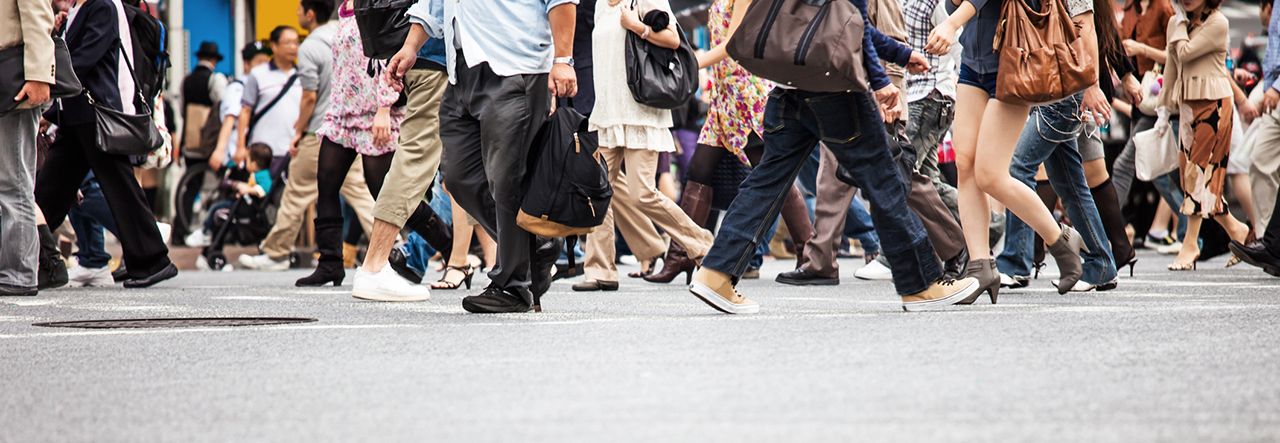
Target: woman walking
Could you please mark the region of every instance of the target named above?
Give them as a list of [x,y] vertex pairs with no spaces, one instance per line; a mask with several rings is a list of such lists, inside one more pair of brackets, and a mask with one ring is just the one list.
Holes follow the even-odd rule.
[[[710,211],[713,193],[710,183],[723,156],[731,154],[744,164],[757,165],[763,156],[762,123],[766,101],[773,84],[754,76],[728,57],[725,46],[744,16],[752,0],[714,0],[710,6],[708,25],[712,48],[698,55],[700,68],[711,68],[711,103],[686,175],[687,179],[680,204],[688,215],[700,225],[704,225]],[[797,260],[803,257],[803,247],[813,237],[813,227],[800,189],[793,184],[786,195],[781,215],[797,249]],[[669,283],[682,273],[691,275],[696,265],[677,244],[668,250],[662,271],[644,278],[653,283]]]
[[[1017,139],[1029,112],[1028,106],[995,99],[996,82],[1000,58],[993,46],[994,35],[1001,19],[1001,7],[1004,0],[948,0],[949,18],[933,30],[925,49],[940,56],[948,51],[958,29],[965,28],[959,40],[963,47],[953,137],[958,173],[958,197],[961,222],[970,256],[968,273],[978,278],[980,285],[991,293],[993,302],[1000,283],[995,260],[991,257],[987,227],[990,219],[990,208],[985,196],[995,198],[1050,243],[1049,250],[1057,262],[1060,272],[1058,293],[1067,293],[1082,276],[1082,263],[1079,253],[1084,246],[1080,235],[1072,228],[1060,227],[1032,190],[1010,176],[1010,165]],[[981,146],[983,162],[975,162]]]
[[[620,218],[630,245],[660,243],[651,227],[654,223],[672,237],[672,248],[679,244],[694,261],[700,261],[714,241],[711,233],[698,225],[670,199],[659,192],[654,182],[660,154],[674,151],[671,111],[647,106],[636,102],[627,86],[625,46],[629,33],[634,33],[652,45],[672,49],[679,47],[681,41],[667,0],[644,0],[626,3],[622,0],[608,0],[596,6],[592,44],[596,101],[588,127],[599,134],[600,154],[608,164],[610,179],[615,188],[615,195],[604,223],[587,236],[585,281],[573,287],[576,291],[615,290],[619,287],[614,254],[614,217]],[[655,27],[640,20],[654,11],[667,13],[667,20],[651,20]],[[651,260],[661,253],[656,251],[645,254],[635,247],[638,260]],[[620,172],[625,163],[626,175]]]
[[[371,76],[365,71],[370,61],[364,55],[350,0],[345,0],[339,12],[339,28],[333,42],[334,57],[331,102],[317,135],[322,138],[318,162],[317,182],[318,190],[315,225],[317,248],[320,255],[316,269],[311,275],[297,280],[297,286],[322,286],[329,283],[340,286],[345,277],[342,259],[342,212],[338,196],[348,171],[358,155],[362,159],[365,179],[371,193],[376,197],[390,168],[404,114],[403,108],[395,105],[400,95],[379,76]],[[426,204],[419,204],[407,224],[426,239],[449,239],[448,228]],[[447,259],[452,249],[451,241],[435,241],[431,244]]]
[[1178,257],[1167,268],[1176,271],[1194,270],[1200,254],[1198,235],[1203,219],[1214,218],[1234,241],[1244,243],[1249,231],[1247,226],[1230,215],[1223,196],[1233,127],[1234,93],[1226,63],[1229,41],[1229,22],[1219,10],[1223,0],[1181,0],[1185,13],[1169,20],[1166,55],[1168,62],[1161,97],[1162,103],[1171,110],[1177,109],[1179,120],[1179,143],[1182,152],[1179,170],[1184,198],[1181,212],[1189,217],[1187,229]]

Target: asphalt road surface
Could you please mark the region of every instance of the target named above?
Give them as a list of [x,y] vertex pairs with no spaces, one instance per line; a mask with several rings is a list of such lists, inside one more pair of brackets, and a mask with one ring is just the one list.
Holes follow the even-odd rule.
[[[50,290],[34,298],[0,298],[0,441],[888,441],[1280,441],[1280,281],[1246,265],[1224,270],[1222,258],[1202,264],[1198,273],[1171,273],[1162,269],[1172,258],[1144,253],[1136,275],[1112,292],[1062,296],[1050,291],[1050,271],[1026,290],[1004,292],[998,305],[983,304],[930,313],[902,313],[889,282],[859,282],[851,277],[860,262],[843,261],[844,286],[794,289],[770,281],[787,264],[770,261],[763,280],[744,282],[743,291],[763,304],[760,316],[734,317],[716,314],[675,285],[654,285],[632,280],[620,292],[577,294],[558,281],[540,314],[481,316],[464,314],[459,304],[464,291],[436,291],[430,303],[394,304],[354,301],[346,288],[298,289],[290,285],[302,273],[188,272],[156,289],[127,291],[119,288]],[[129,330],[60,329],[31,326],[41,321],[204,316],[291,316],[315,318],[318,322],[288,326]]]

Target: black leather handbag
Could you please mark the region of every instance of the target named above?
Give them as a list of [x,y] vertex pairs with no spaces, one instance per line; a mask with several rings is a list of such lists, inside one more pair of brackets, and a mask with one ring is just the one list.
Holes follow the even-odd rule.
[[[112,108],[95,100],[90,92],[86,91],[86,95],[90,104],[95,109],[95,134],[96,146],[105,153],[117,155],[144,155],[162,146],[164,142],[162,136],[154,122],[151,108],[145,108],[143,114],[129,114]],[[131,75],[136,79],[133,66],[128,56],[121,52]],[[140,89],[135,87],[135,92],[140,102],[145,102]]]
[[[13,100],[25,84],[24,61],[24,45],[20,45],[0,51],[0,99],[0,115],[9,112],[19,107],[19,103]],[[55,83],[51,89],[51,99],[57,99],[78,96],[83,90],[81,83],[75,73],[67,45],[61,37],[53,37],[55,53]]]
[[414,4],[416,0],[354,0],[354,15],[361,38],[364,55],[371,59],[389,59],[401,49],[407,37],[410,27],[410,21],[407,13],[409,8]]
[[[675,28],[681,42],[677,49],[668,49],[654,45],[632,32],[627,31],[626,52],[626,62],[627,82],[634,98],[638,103],[661,109],[675,109],[687,103],[690,97],[696,93],[698,88],[698,64],[696,56],[684,32],[676,24]],[[646,25],[651,24],[646,19]]]

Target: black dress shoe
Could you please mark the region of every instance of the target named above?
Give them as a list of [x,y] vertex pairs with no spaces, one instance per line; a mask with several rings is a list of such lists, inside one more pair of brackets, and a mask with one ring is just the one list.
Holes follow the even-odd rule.
[[536,238],[534,243],[536,247],[531,251],[530,269],[531,275],[529,290],[533,295],[534,305],[538,305],[538,299],[550,289],[552,281],[551,271],[564,248],[564,241],[560,238],[552,238],[548,239]]
[[571,269],[567,263],[565,264],[555,264],[556,272],[552,279],[552,281],[571,278],[585,274],[584,273],[584,263],[578,263]]
[[619,283],[599,280],[587,280],[573,285],[571,289],[576,292],[612,291],[617,291],[619,288]]
[[116,283],[120,283],[128,279],[129,277],[128,271],[124,264],[121,264],[112,274],[113,279]]
[[167,266],[157,273],[141,278],[126,279],[123,283],[124,288],[146,288],[175,277],[179,274],[173,263],[169,263]]
[[34,296],[38,294],[38,287],[24,287],[5,284],[0,284],[0,296]]
[[423,275],[416,270],[408,266],[406,257],[401,249],[397,247],[391,250],[388,259],[388,263],[395,272],[401,277],[411,282],[416,285],[422,283]]
[[462,302],[463,308],[468,312],[478,314],[507,313],[521,313],[528,312],[532,309],[523,298],[502,288],[491,286],[480,295],[465,297]]
[[782,273],[775,278],[776,282],[790,285],[803,286],[834,286],[840,283],[839,277],[831,277],[823,276],[804,268]]
[[1280,277],[1280,257],[1273,256],[1265,246],[1260,242],[1256,242],[1246,245],[1236,241],[1231,241],[1229,248],[1233,254],[1248,264],[1261,268],[1267,273],[1271,275]]

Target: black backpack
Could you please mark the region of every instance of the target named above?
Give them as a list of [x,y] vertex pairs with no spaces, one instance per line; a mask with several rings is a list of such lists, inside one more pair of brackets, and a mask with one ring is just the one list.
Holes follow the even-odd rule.
[[154,100],[163,89],[170,60],[167,51],[167,39],[165,27],[146,10],[124,3],[125,16],[130,28],[134,68],[137,84],[145,100],[145,105],[148,109],[154,106]]
[[606,164],[596,153],[598,142],[595,134],[587,131],[587,119],[570,105],[561,105],[539,131],[530,152],[529,167],[524,183],[525,194],[517,218],[517,224],[528,232],[545,237],[570,237],[587,234],[594,228],[602,224],[613,195]]

